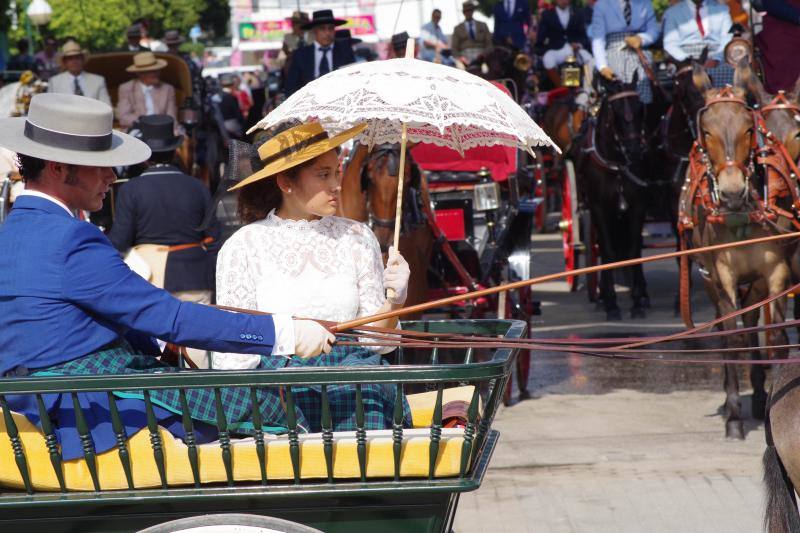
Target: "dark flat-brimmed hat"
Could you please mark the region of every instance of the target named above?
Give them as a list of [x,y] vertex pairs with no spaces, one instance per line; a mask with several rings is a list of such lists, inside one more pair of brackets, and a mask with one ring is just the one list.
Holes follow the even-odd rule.
[[326,9],[322,10],[314,11],[311,20],[302,26],[302,29],[307,30],[319,25],[326,24],[331,24],[335,26],[345,25],[348,21],[334,18],[332,10]]
[[148,160],[152,152],[147,145],[131,136],[112,129],[114,115],[111,107],[103,102],[91,98],[69,94],[51,93],[43,93],[32,96],[27,117],[0,118],[0,145],[14,152],[49,161],[70,164],[103,167],[127,166]]
[[141,72],[146,72],[163,69],[167,65],[167,61],[156,57],[154,53],[149,51],[144,51],[135,54],[133,57],[133,64],[125,69],[127,70],[125,71],[134,73]]
[[181,145],[183,138],[174,134],[174,120],[171,116],[163,114],[158,114],[154,115],[146,115],[139,118],[133,128],[138,132],[135,136],[149,146],[154,153],[173,151]]
[[401,49],[405,49],[407,42],[410,37],[407,31],[405,31],[400,33],[396,34],[391,37],[391,44],[392,48],[396,50]]
[[331,138],[318,122],[311,122],[293,127],[276,135],[267,141],[258,148],[259,157],[264,167],[229,189],[231,191],[272,176],[320,156],[362,133],[368,127],[366,123],[350,128]]
[[335,35],[335,40],[340,41],[348,41],[351,46],[356,44],[363,43],[362,39],[352,37],[351,31],[348,29],[339,29],[341,30],[336,30]]
[[178,30],[167,30],[164,35],[163,42],[167,45],[172,45],[181,44],[186,41],[181,35]]

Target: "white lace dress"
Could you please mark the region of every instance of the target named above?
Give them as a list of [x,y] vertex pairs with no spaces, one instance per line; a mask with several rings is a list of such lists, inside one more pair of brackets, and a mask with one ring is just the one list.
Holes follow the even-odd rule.
[[[334,216],[324,217],[315,221],[282,220],[273,211],[266,218],[243,227],[228,239],[218,256],[216,274],[217,304],[276,313],[286,313],[299,317],[341,322],[376,313],[385,301],[382,277],[384,267],[378,242],[365,224]],[[254,368],[259,364],[260,356],[241,354],[212,354],[212,367],[221,369]]]

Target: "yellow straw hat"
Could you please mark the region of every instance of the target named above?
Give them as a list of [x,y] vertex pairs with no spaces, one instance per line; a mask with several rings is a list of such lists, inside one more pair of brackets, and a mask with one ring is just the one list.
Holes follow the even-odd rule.
[[233,191],[262,179],[272,176],[315,158],[339,146],[363,132],[368,127],[366,123],[355,126],[331,138],[317,121],[294,127],[278,134],[259,147],[258,152],[264,167],[229,189]]

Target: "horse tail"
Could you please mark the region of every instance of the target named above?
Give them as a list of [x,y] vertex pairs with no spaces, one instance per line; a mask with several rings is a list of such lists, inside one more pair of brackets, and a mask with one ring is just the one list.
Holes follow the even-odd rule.
[[765,424],[768,444],[763,456],[763,481],[766,492],[766,506],[764,518],[764,529],[769,533],[800,533],[800,516],[795,498],[795,489],[792,483],[772,441],[768,415]]

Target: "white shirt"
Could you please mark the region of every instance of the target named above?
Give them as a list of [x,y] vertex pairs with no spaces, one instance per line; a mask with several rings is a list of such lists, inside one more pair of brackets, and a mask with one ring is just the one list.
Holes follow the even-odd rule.
[[556,7],[556,13],[558,17],[560,23],[563,28],[566,29],[568,25],[570,17],[570,9],[568,8],[563,9],[557,6]]
[[[272,212],[265,219],[246,225],[231,236],[220,251],[217,262],[216,280],[218,304],[314,319],[342,322],[376,313],[384,303],[383,264],[378,241],[366,225],[344,218],[330,216],[314,221],[283,220]],[[259,362],[259,356],[241,354],[213,354],[212,368],[255,368]],[[376,352],[392,351],[390,347]]]
[[505,0],[504,3],[505,6],[505,10],[509,17],[513,16],[515,5],[515,0]]
[[152,95],[152,91],[153,87],[140,83],[139,86],[140,86],[145,99],[146,111],[146,115],[152,115],[156,113],[155,108],[154,101]]
[[[315,58],[314,75],[317,79],[320,75],[320,64],[322,60],[323,55],[322,46],[316,41],[314,42],[315,52]],[[333,43],[326,48],[329,48],[326,53],[327,61],[328,59],[329,72],[334,71],[333,62]]]
[[74,212],[67,207],[63,202],[56,198],[52,196],[42,192],[34,190],[29,189],[25,189],[19,193],[16,197],[27,196],[33,196],[45,199],[50,201],[56,204],[62,208],[68,213],[71,218],[75,216]]

